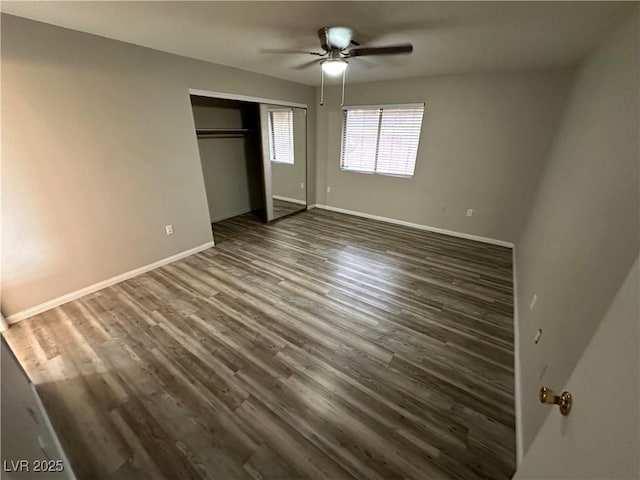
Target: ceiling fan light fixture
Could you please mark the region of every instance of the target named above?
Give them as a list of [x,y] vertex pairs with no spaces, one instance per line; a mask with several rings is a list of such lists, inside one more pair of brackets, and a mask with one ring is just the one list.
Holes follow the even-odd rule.
[[322,71],[326,74],[332,76],[337,76],[342,74],[347,68],[348,64],[345,60],[341,59],[329,59],[321,63]]

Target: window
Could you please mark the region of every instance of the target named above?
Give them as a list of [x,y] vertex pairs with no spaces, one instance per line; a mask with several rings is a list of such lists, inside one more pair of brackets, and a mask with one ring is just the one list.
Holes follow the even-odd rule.
[[424,104],[413,104],[409,105],[383,106],[345,107],[343,114],[343,130],[341,160],[341,169],[346,170],[387,175],[408,176],[413,176],[414,172],[424,109]]
[[293,109],[269,110],[269,139],[270,155],[271,161],[281,163],[290,164],[294,164],[293,127]]

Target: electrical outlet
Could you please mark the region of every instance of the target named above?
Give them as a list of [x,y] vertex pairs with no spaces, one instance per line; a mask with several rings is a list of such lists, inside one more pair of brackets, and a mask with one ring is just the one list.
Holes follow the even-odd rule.
[[165,226],[166,234],[168,235],[172,235],[174,233],[172,225],[167,225]]
[[533,310],[535,305],[537,301],[537,294],[534,294],[530,304],[530,311],[532,311]]
[[471,217],[473,214],[473,209],[468,209],[466,213],[466,216]]
[[304,182],[301,182],[300,187],[302,189],[304,189]]
[[327,189],[327,193],[331,193],[331,187],[328,186]]

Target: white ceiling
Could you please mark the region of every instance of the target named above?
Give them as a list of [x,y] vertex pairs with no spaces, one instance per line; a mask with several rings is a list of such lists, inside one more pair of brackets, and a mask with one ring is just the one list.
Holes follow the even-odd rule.
[[164,2],[141,1],[83,2],[70,1],[26,2],[3,1],[1,7],[3,12],[164,51],[248,70],[311,85],[319,85],[319,66],[297,71],[296,66],[315,58],[309,55],[264,53],[260,50],[289,48],[320,51],[316,30],[322,26],[343,25],[354,29],[357,39],[368,46],[410,42],[414,44],[414,54],[395,57],[372,57],[352,60],[348,73],[349,83],[443,74],[558,67],[576,63],[588,53],[608,31],[630,10],[632,3],[599,2]]

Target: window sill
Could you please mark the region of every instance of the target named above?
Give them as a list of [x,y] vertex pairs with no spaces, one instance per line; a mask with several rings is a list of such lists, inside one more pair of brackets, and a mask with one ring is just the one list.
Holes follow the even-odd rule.
[[407,175],[387,173],[377,172],[363,171],[355,169],[349,169],[340,167],[340,171],[345,172],[356,173],[369,175],[388,176],[386,177],[404,178],[408,179],[414,177],[414,175]]

